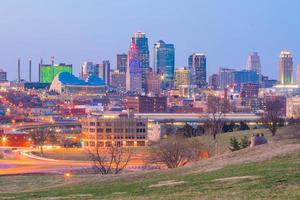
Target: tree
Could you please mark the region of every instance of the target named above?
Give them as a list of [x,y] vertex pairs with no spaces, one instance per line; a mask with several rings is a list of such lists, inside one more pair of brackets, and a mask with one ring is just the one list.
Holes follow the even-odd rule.
[[241,120],[239,130],[249,130],[250,129],[246,122],[242,121]]
[[238,141],[236,137],[231,137],[230,140],[230,144],[229,149],[232,151],[236,151],[242,149],[240,147],[240,143]]
[[242,138],[241,139],[240,145],[241,149],[248,147],[250,143],[249,140],[250,139],[246,136],[245,136]]
[[266,104],[266,110],[261,119],[262,123],[264,124],[266,128],[268,128],[272,134],[272,136],[275,136],[278,128],[280,125],[281,120],[282,122],[281,113],[281,109],[279,100],[274,100],[276,101],[268,101]]
[[222,131],[223,126],[225,122],[224,118],[226,113],[229,111],[229,104],[228,100],[220,98],[221,97],[210,95],[212,96],[208,96],[207,100],[208,112],[209,114],[208,119],[205,123],[204,128],[206,133],[212,135],[214,140],[216,140],[216,136]]
[[189,124],[187,122],[182,128],[178,128],[176,132],[176,134],[180,136],[180,135],[188,138],[193,137],[199,136],[204,133],[204,129],[200,126],[199,125],[195,128]]
[[30,137],[34,145],[39,146],[40,148],[40,154],[43,155],[43,146],[48,142],[52,144],[56,141],[56,135],[53,129],[36,129],[31,132]]
[[106,149],[101,151],[101,150],[98,146],[94,149],[89,149],[88,152],[90,159],[91,160],[93,164],[93,168],[97,174],[98,173],[103,174],[103,175],[108,174],[118,174],[124,169],[125,169],[131,159],[132,153],[130,150],[123,147],[119,147],[112,145]]
[[150,155],[148,159],[148,162],[152,164],[163,165],[167,167],[168,168],[175,168],[179,167],[184,166],[193,161],[195,161],[199,159],[201,150],[205,149],[204,148],[204,145],[195,140],[193,140],[183,139],[182,137],[174,136],[167,140],[163,140],[158,143],[151,148]]

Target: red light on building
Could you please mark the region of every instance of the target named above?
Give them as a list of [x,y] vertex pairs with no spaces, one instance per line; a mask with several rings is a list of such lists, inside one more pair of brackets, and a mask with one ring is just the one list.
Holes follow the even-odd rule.
[[32,143],[30,139],[29,134],[25,132],[10,132],[4,133],[0,131],[0,146],[13,147],[30,147]]

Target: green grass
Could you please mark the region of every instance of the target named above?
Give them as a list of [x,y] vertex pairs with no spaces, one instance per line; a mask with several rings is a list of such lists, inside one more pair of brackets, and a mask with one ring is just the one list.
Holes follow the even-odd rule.
[[[91,178],[90,180],[72,184],[72,180],[65,180],[61,177],[52,178],[54,176],[37,176],[37,181],[41,184],[48,182],[50,177],[54,180],[53,185],[60,184],[64,186],[39,190],[32,192],[23,192],[15,191],[9,194],[3,194],[0,198],[30,199],[37,198],[64,197],[74,198],[78,195],[81,195],[83,199],[157,199],[249,199],[300,199],[300,152],[298,152],[282,157],[278,157],[268,161],[226,167],[220,170],[204,173],[197,173],[193,172],[188,168],[181,168],[173,170],[158,171],[147,173],[141,173],[130,176],[122,176],[101,180],[102,176]],[[185,181],[181,184],[173,186],[149,187],[149,186],[167,180],[181,181]],[[240,177],[242,176],[250,176],[255,178],[224,180],[216,180],[216,179],[232,177]],[[24,184],[28,184],[25,181],[29,181],[30,177],[25,176]],[[4,180],[0,178],[2,186]],[[65,182],[71,181],[70,185]],[[74,179],[81,178],[75,176]],[[9,177],[4,177],[4,179],[9,179]]]

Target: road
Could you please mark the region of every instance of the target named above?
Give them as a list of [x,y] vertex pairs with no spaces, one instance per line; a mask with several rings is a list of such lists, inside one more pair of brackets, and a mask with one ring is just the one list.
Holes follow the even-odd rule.
[[71,170],[75,170],[91,168],[91,162],[77,161],[52,160],[34,158],[30,158],[26,156],[23,154],[25,152],[13,152],[8,154],[7,157],[8,158],[0,159],[0,175],[26,174],[39,173],[63,173]]

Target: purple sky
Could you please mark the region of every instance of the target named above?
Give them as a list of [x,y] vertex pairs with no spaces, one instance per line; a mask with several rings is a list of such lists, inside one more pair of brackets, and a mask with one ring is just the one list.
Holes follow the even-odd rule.
[[99,63],[108,58],[115,68],[116,53],[128,52],[131,34],[137,31],[146,32],[151,50],[155,42],[161,39],[167,42],[174,43],[176,50],[176,67],[187,65],[187,57],[194,52],[204,52],[207,56],[207,66],[209,75],[221,67],[244,68],[248,54],[253,51],[258,51],[261,58],[264,73],[277,79],[278,65],[278,55],[281,50],[290,50],[294,57],[294,69],[300,61],[300,25],[299,21],[300,9],[300,1],[296,0],[283,1],[279,0],[189,0],[182,1],[166,0],[47,0],[1,0],[0,7],[0,67],[9,72],[7,77],[11,80],[16,78],[17,58],[21,57],[22,69],[22,78],[28,79],[28,61],[31,57],[33,64],[33,78],[37,81],[38,63],[43,56],[44,62],[50,62],[51,56],[55,56],[57,62],[73,63],[74,69],[74,74],[78,76],[80,63],[87,60]]

